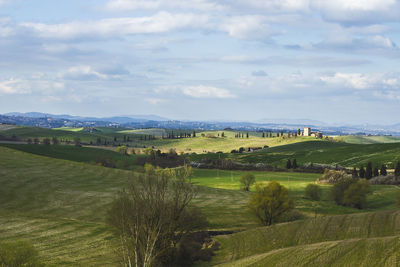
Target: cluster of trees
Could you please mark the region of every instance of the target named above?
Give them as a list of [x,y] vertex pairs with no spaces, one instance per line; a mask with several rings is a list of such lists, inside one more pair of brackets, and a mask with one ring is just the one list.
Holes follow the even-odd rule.
[[[26,140],[28,144],[37,144],[52,145],[50,144],[57,145],[58,145],[62,142],[56,137],[52,137],[51,139],[49,138],[44,138],[41,140],[38,138],[29,138]],[[79,137],[75,137],[73,141],[73,144],[76,146],[81,146],[81,140]],[[70,143],[70,141],[66,142],[69,143]]]
[[294,158],[293,162],[289,159],[288,159],[286,164],[286,168],[289,169],[297,169],[298,167],[296,158],[295,160]]
[[190,169],[184,169],[179,173],[172,174],[168,171],[158,169],[146,164],[145,172],[136,178],[128,189],[120,192],[117,198],[108,212],[107,221],[114,230],[121,244],[118,255],[122,265],[127,266],[189,266],[198,260],[209,260],[213,254],[213,248],[203,248],[202,244],[203,240],[196,237],[196,231],[203,229],[209,224],[200,210],[190,205],[196,194],[195,187],[186,181]]
[[165,134],[167,135],[162,134],[162,139],[174,139],[191,138],[195,138],[196,136],[196,132],[194,131],[190,133],[191,132],[178,132],[170,131],[172,132]]
[[246,134],[240,133],[235,134],[235,138],[246,138],[244,137],[249,138],[249,133],[247,132]]
[[139,165],[144,165],[147,163],[149,163],[155,166],[159,166],[164,168],[169,167],[176,167],[181,166],[185,164],[185,160],[183,156],[179,156],[175,150],[171,148],[168,152],[169,153],[162,152],[159,150],[154,150],[150,148],[149,148],[144,151],[147,156],[145,157],[141,157],[136,159],[136,164]]
[[[374,177],[381,176],[385,176],[389,173],[387,173],[387,168],[383,163],[379,169],[377,166],[373,167],[371,162],[368,162],[366,167],[365,170],[363,166],[362,165],[358,171],[355,167],[353,168],[352,175],[353,178],[364,178],[368,180]],[[395,177],[400,177],[400,161],[398,161],[395,167],[395,171],[394,173]]]
[[356,208],[361,209],[365,206],[366,200],[366,196],[370,189],[369,183],[364,179],[356,179],[347,177],[338,181],[332,188],[330,192],[330,195],[337,205],[348,206]]

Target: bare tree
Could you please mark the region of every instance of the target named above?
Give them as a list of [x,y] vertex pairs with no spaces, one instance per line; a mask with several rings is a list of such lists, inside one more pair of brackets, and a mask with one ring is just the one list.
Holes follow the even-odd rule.
[[108,214],[108,223],[116,229],[121,242],[120,257],[124,265],[129,266],[139,266],[143,267],[158,266],[168,266],[173,259],[173,256],[179,242],[183,237],[199,227],[204,227],[206,220],[199,210],[188,207],[195,195],[195,190],[193,186],[182,179],[172,179],[166,175],[157,176],[153,174],[139,174],[138,178],[126,191],[122,191],[114,202]]

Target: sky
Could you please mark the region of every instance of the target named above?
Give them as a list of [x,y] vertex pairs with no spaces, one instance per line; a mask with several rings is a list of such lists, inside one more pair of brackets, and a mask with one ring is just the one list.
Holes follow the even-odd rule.
[[136,0],[0,0],[0,113],[29,111],[99,117],[120,115],[151,114],[179,120],[194,120],[263,121],[277,118],[318,120],[329,123],[356,124],[400,124],[400,1],[390,0]]

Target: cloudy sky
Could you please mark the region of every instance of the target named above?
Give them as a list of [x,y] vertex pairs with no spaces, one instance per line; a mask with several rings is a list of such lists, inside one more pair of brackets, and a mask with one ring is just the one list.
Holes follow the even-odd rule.
[[390,0],[146,0],[0,0],[0,113],[35,111],[62,114],[100,116],[142,114],[154,114],[175,119],[200,120],[237,120],[256,121],[261,119],[282,118],[298,119],[305,118],[337,123],[400,123],[400,117],[400,1]]

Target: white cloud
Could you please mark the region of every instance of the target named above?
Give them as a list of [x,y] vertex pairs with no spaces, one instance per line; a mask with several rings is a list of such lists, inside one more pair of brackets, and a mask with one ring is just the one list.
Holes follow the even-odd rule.
[[66,39],[70,39],[84,37],[97,37],[104,38],[114,36],[120,36],[136,34],[162,33],[177,29],[203,27],[208,23],[208,18],[206,15],[186,14],[173,14],[166,12],[160,12],[152,16],[144,17],[136,17],[118,18],[104,19],[95,21],[81,22],[73,22],[62,24],[50,24],[26,22],[20,24],[21,26],[34,31],[41,37],[47,38]]
[[146,98],[145,101],[153,105],[157,105],[161,103],[165,102],[165,99],[155,98]]
[[245,16],[236,16],[227,18],[222,22],[220,26],[219,26],[221,30],[226,32],[232,37],[240,39],[263,39],[273,34],[273,33],[269,26],[266,22],[266,17],[257,15],[247,15]]
[[59,78],[69,79],[74,80],[90,80],[107,79],[108,75],[99,72],[94,70],[91,66],[75,66],[70,68],[65,72],[58,74]]
[[6,95],[29,94],[35,93],[42,94],[50,94],[64,90],[64,83],[59,82],[55,81],[35,79],[26,79],[18,78],[16,79],[12,78],[4,81],[0,81],[0,94]]
[[30,89],[28,85],[23,80],[19,79],[11,79],[4,81],[0,81],[0,94],[25,94],[30,93]]
[[339,87],[343,87],[361,90],[375,89],[378,88],[383,90],[392,89],[399,89],[398,74],[390,73],[370,73],[366,74],[358,73],[336,73],[333,75],[329,75],[321,76],[320,80],[328,85]]
[[312,3],[313,8],[321,13],[324,18],[328,20],[344,23],[353,23],[370,24],[376,21],[383,21],[398,20],[399,16],[398,11],[399,5],[396,0],[321,0],[313,0]]
[[236,96],[227,90],[226,89],[209,86],[197,85],[199,86],[190,86],[184,87],[183,86],[182,91],[185,95],[190,96],[196,98],[235,98]]
[[125,10],[148,9],[163,9],[167,8],[176,9],[176,8],[181,9],[189,9],[207,11],[211,11],[220,10],[224,8],[214,1],[200,0],[184,0],[186,1],[178,0],[111,0],[106,4],[106,8],[112,10],[120,10],[127,11]]

